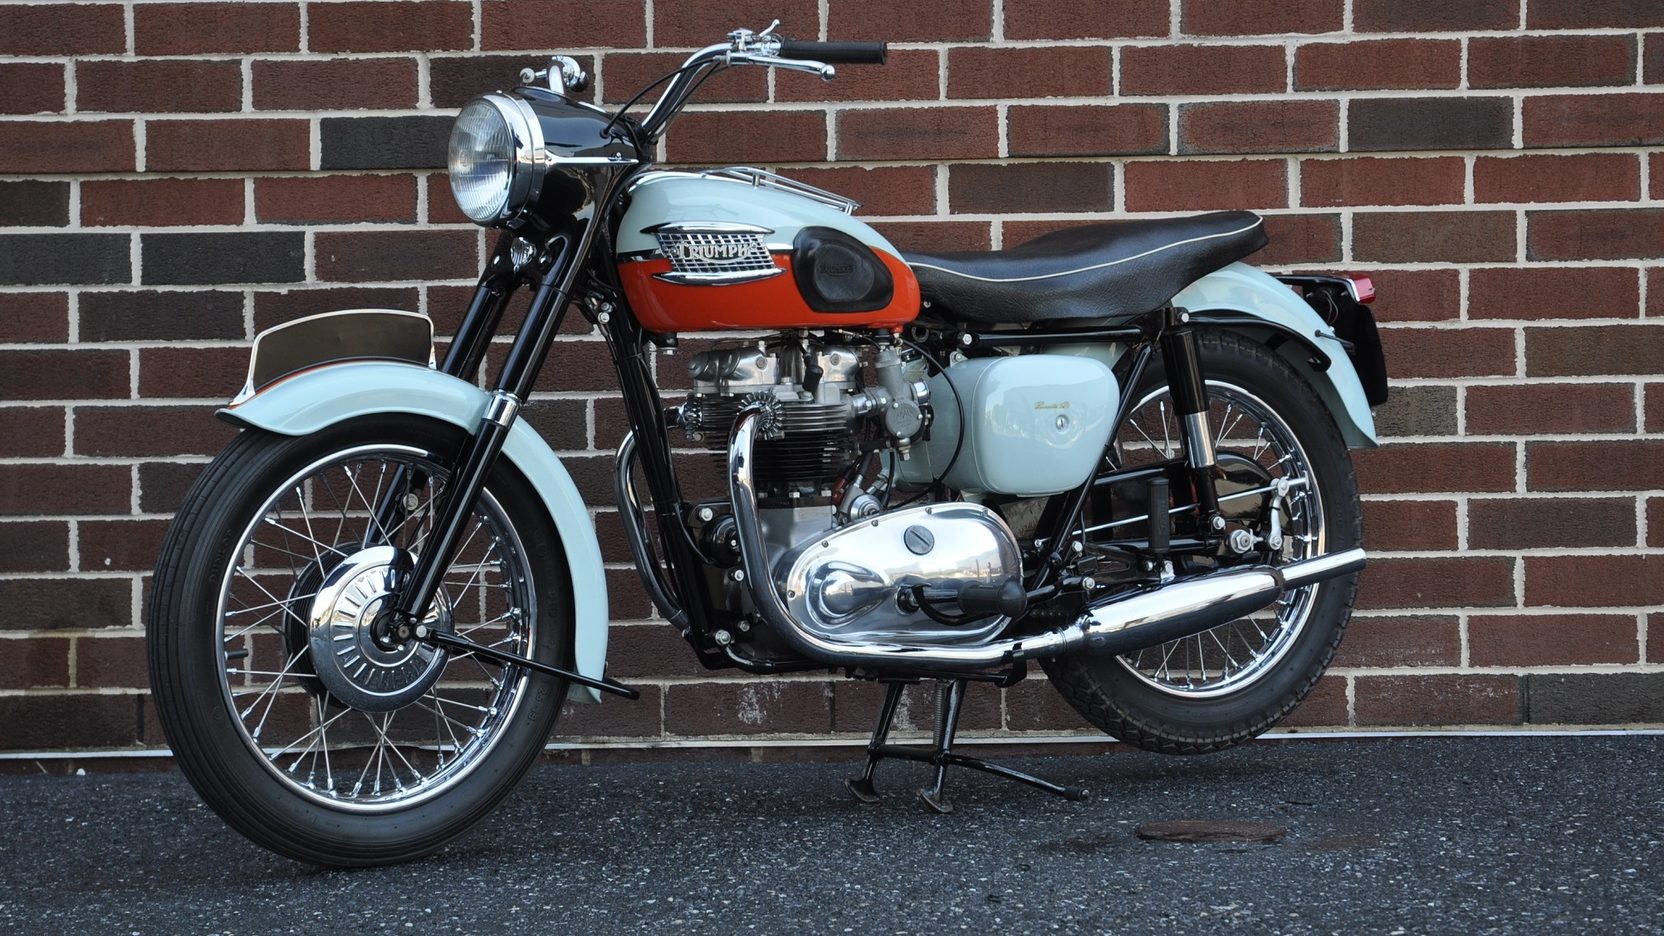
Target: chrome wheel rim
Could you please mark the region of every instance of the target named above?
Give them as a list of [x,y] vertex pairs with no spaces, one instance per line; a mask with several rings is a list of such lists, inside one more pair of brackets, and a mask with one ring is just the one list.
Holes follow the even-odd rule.
[[[410,679],[413,691],[406,704],[380,712],[354,708],[330,691],[344,672],[322,679],[313,659],[314,621],[339,617],[335,608],[320,606],[319,594],[334,569],[360,563],[355,582],[376,582],[375,570],[394,552],[413,560],[432,530],[434,510],[448,478],[443,456],[419,448],[379,443],[327,454],[289,477],[270,494],[248,522],[221,578],[217,611],[218,665],[221,694],[245,745],[269,773],[302,798],[339,810],[377,813],[408,808],[443,794],[473,773],[499,744],[525,696],[530,675],[516,667],[497,668],[468,653],[447,654],[416,647],[390,648],[384,655],[387,674],[360,680],[384,690],[388,679]],[[464,529],[463,543],[442,579],[437,614],[460,635],[526,656],[534,651],[535,596],[525,549],[501,505],[485,490]],[[373,522],[374,505],[397,496],[404,518],[385,531]],[[418,471],[428,479],[420,488],[393,493],[394,480]],[[370,585],[361,583],[359,597],[367,607],[378,603]],[[337,622],[338,638],[357,641],[359,632]],[[371,662],[345,658],[341,663],[348,673]]]
[[[1119,664],[1140,681],[1167,694],[1193,699],[1215,697],[1241,690],[1275,668],[1288,654],[1310,618],[1321,583],[1287,592],[1266,609],[1199,634],[1118,656]],[[1244,456],[1266,471],[1272,480],[1287,479],[1292,483],[1283,501],[1284,535],[1282,548],[1271,551],[1270,564],[1281,565],[1324,554],[1327,543],[1320,485],[1303,447],[1287,422],[1261,398],[1242,386],[1208,379],[1208,421],[1214,435],[1216,453]],[[1139,451],[1149,458],[1172,458],[1182,456],[1179,425],[1167,388],[1162,387],[1143,397],[1133,409],[1114,444],[1124,467],[1137,464]],[[1231,505],[1221,500],[1222,513],[1231,514]]]

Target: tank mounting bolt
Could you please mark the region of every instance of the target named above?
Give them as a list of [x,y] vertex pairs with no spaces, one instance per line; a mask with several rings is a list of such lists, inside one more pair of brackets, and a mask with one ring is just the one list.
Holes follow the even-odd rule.
[[731,580],[735,582],[743,582],[746,577],[743,569],[737,568],[731,571],[730,576]]
[[975,339],[973,335],[969,333],[965,333],[960,336],[959,341],[961,345],[968,347],[974,344]]
[[727,646],[732,643],[734,637],[726,630],[720,629],[714,632],[713,637],[716,643],[721,646]]
[[1221,531],[1225,529],[1226,525],[1226,521],[1222,515],[1215,514],[1212,518],[1211,523],[1212,528],[1217,531]]
[[709,507],[702,507],[698,512],[698,516],[701,521],[708,522],[714,518],[714,511]]

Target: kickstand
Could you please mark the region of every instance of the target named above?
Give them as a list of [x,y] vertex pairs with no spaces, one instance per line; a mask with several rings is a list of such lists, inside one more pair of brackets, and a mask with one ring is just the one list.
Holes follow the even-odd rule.
[[872,781],[880,760],[887,757],[932,764],[936,769],[933,785],[918,792],[929,808],[940,814],[952,813],[953,807],[943,793],[948,766],[959,766],[978,770],[1018,782],[1075,801],[1084,800],[1088,793],[1083,789],[1060,785],[1012,768],[954,752],[952,748],[967,683],[966,679],[945,679],[938,682],[937,716],[931,749],[887,744],[888,736],[904,685],[900,682],[889,682],[873,735],[867,747],[867,759],[861,776],[849,779],[847,785],[853,795],[862,802],[875,804],[880,798]]

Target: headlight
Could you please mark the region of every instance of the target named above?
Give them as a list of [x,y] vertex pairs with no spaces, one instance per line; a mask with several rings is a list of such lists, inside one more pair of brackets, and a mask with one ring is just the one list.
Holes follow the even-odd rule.
[[544,166],[544,144],[539,122],[522,100],[494,93],[471,101],[461,111],[454,122],[449,144],[448,170],[453,195],[461,210],[474,222],[488,225],[504,220],[519,212],[537,192]]

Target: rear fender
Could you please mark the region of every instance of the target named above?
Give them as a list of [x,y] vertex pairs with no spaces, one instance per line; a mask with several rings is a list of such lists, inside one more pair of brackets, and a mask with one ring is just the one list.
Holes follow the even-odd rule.
[[[291,436],[305,435],[342,421],[380,413],[408,413],[442,420],[472,432],[477,428],[490,399],[489,394],[470,383],[415,364],[380,361],[353,361],[328,364],[284,377],[218,411],[221,417],[235,424]],[[577,672],[596,680],[603,677],[608,630],[608,607],[601,553],[591,518],[566,468],[527,422],[515,421],[502,453],[533,486],[559,535],[573,586],[575,620],[574,655]],[[575,701],[600,701],[596,690],[573,686],[569,696]]]
[[1372,413],[1362,384],[1344,346],[1311,307],[1283,283],[1256,268],[1237,262],[1193,282],[1170,301],[1173,305],[1190,311],[1201,322],[1248,332],[1272,348],[1300,372],[1306,376],[1331,413],[1346,443],[1354,449],[1378,445]]

